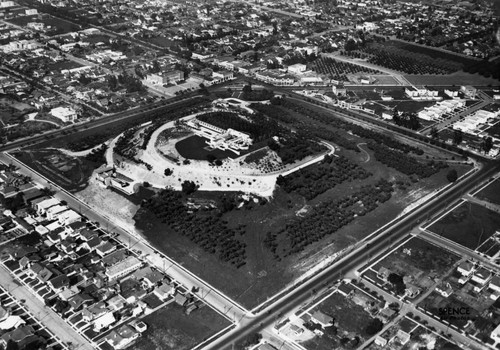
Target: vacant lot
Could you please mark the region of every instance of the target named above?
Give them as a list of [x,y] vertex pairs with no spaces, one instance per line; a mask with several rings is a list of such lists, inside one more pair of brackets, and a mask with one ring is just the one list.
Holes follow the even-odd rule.
[[464,202],[448,213],[442,218],[428,227],[429,230],[464,246],[474,250],[495,233],[500,226],[500,214],[492,211],[480,205],[468,202]]
[[375,271],[379,271],[380,267],[384,267],[397,274],[408,279],[408,282],[417,286],[424,291],[434,283],[431,278],[443,276],[460,258],[460,257],[440,247],[418,238],[414,238],[409,241],[398,248],[371,268]]
[[474,195],[479,199],[484,200],[500,205],[500,179],[496,179],[487,186],[482,189],[481,191]]
[[190,315],[186,315],[182,307],[173,303],[144,318],[143,321],[147,324],[148,329],[138,341],[133,348],[137,350],[185,350],[193,348],[195,345],[208,338],[230,325],[229,321],[208,307],[204,307],[200,309],[193,311]]

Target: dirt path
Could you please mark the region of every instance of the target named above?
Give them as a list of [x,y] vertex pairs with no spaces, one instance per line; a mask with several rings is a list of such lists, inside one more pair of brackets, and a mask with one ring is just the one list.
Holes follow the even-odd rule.
[[364,149],[360,146],[362,145],[366,145],[366,143],[361,143],[357,144],[358,149],[366,155],[366,160],[364,160],[364,163],[368,163],[369,162],[371,158],[369,153]]

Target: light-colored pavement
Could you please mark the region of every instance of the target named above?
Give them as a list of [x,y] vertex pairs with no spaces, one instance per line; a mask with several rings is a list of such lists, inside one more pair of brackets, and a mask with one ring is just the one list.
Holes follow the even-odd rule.
[[36,297],[23,285],[19,282],[15,280],[8,270],[2,265],[0,268],[0,279],[2,282],[2,287],[6,290],[19,301],[24,300],[24,304],[37,319],[62,341],[65,343],[71,343],[75,346],[71,349],[88,350],[93,350],[93,348],[81,335],[77,333],[60,317],[52,310],[44,305],[42,301]]

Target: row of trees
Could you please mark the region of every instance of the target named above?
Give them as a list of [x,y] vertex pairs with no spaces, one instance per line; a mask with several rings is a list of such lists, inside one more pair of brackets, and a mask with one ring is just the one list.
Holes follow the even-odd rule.
[[[205,215],[201,215],[196,213],[191,213],[184,203],[186,199],[182,193],[174,191],[170,189],[164,189],[155,196],[145,201],[141,205],[141,211],[145,210],[151,213],[163,223],[167,225],[177,233],[188,238],[198,246],[209,253],[217,255],[221,261],[230,263],[238,268],[242,267],[246,262],[246,244],[240,241],[236,237],[236,231],[227,227],[227,223],[215,212],[209,212]],[[183,182],[183,189],[187,193],[196,188],[195,184],[188,181]]]
[[393,121],[396,125],[404,127],[413,130],[418,130],[421,126],[419,119],[416,113],[404,112],[400,113],[397,109],[395,109],[393,115]]
[[376,159],[382,163],[406,175],[412,175],[414,174],[422,178],[427,178],[438,172],[442,169],[448,167],[448,165],[442,162],[435,162],[431,160],[426,163],[422,161],[419,161],[414,157],[394,149],[389,148],[382,144],[371,141],[368,143],[368,147],[373,151]]
[[388,147],[393,149],[397,149],[404,153],[408,153],[411,152],[421,156],[424,153],[422,149],[408,145],[399,141],[388,135],[385,135],[379,132],[362,127],[362,126],[345,121],[338,118],[334,118],[330,115],[325,113],[321,113],[288,99],[285,99],[281,105],[296,112],[328,125],[351,132],[365,139],[371,139],[375,142],[383,144]]
[[350,181],[358,179],[365,179],[372,174],[357,165],[353,163],[343,156],[336,158],[326,155],[322,162],[309,166],[284,177],[280,175],[277,179],[277,184],[284,189],[286,193],[294,192],[310,200],[322,193],[346,181]]
[[264,241],[265,246],[270,249],[276,259],[279,260],[283,257],[297,253],[303,250],[309,245],[322,239],[326,236],[331,234],[353,221],[356,216],[362,216],[374,210],[382,203],[390,199],[394,190],[392,183],[384,179],[381,179],[373,185],[367,186],[362,188],[356,192],[345,196],[336,201],[323,202],[316,206],[312,212],[304,218],[296,219],[289,223],[282,229],[275,233],[268,232]]

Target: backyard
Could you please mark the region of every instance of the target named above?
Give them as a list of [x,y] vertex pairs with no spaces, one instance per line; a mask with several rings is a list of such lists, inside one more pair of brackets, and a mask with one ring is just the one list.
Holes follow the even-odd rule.
[[154,350],[158,349],[167,350],[187,350],[193,348],[195,345],[219,332],[230,325],[229,321],[207,306],[194,310],[191,314],[187,315],[182,307],[174,303],[168,305],[142,319],[148,327],[147,331],[143,335],[133,347],[137,350]]
[[497,213],[475,203],[464,201],[441,218],[426,228],[435,233],[473,250],[477,248],[490,237],[500,228],[500,215]]
[[474,195],[476,197],[482,200],[487,200],[485,201],[491,202],[495,204],[500,205],[500,179],[498,178],[490,183],[480,191]]

